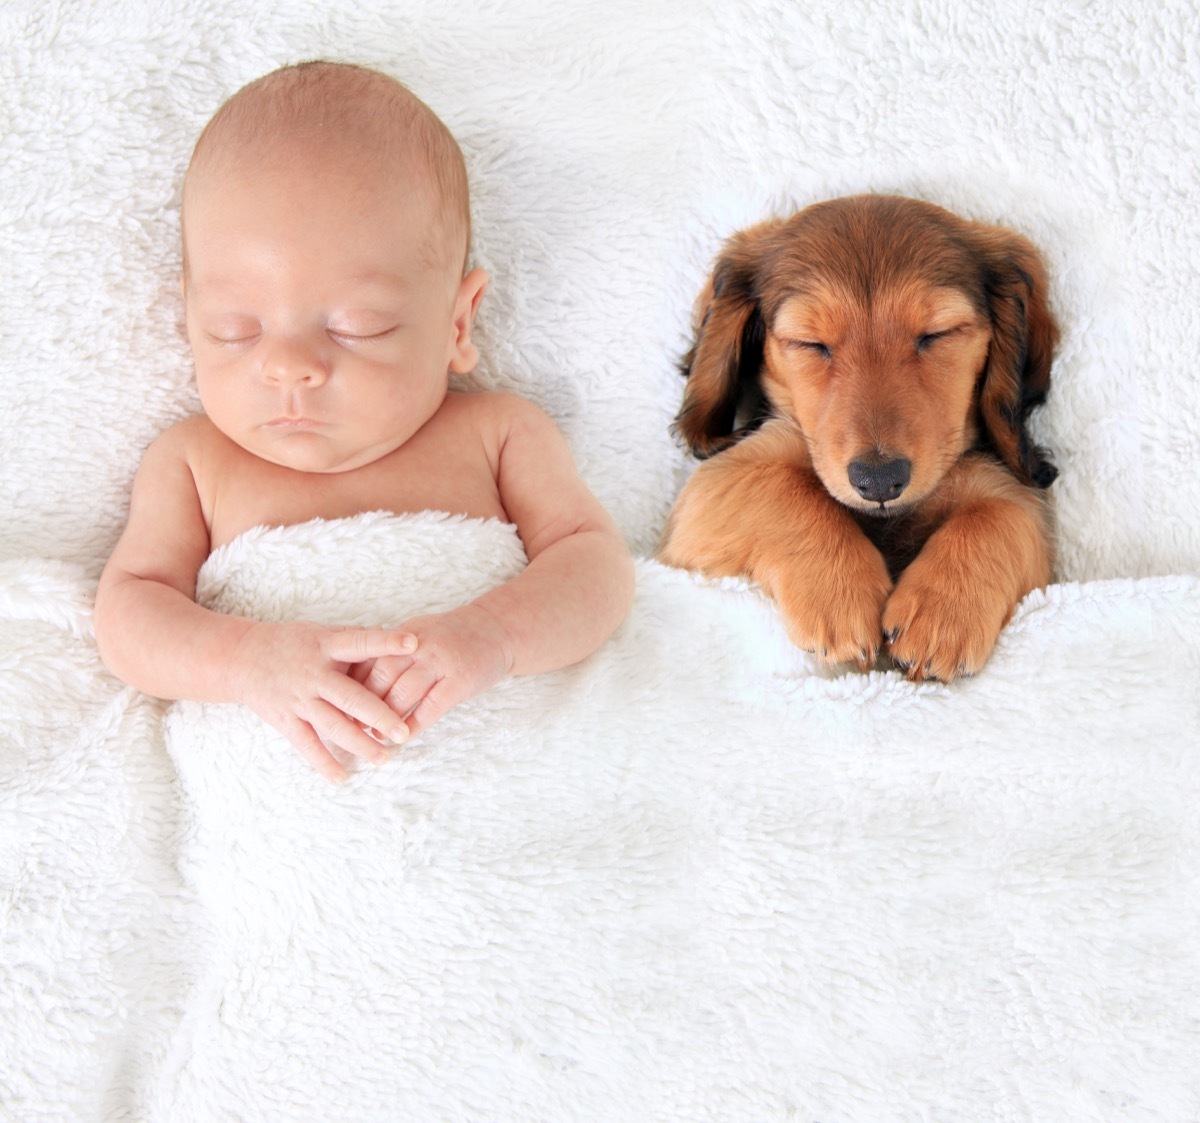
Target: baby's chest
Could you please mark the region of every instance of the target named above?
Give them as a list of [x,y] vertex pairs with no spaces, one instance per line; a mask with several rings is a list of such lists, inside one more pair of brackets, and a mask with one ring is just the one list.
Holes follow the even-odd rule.
[[386,510],[399,514],[429,510],[507,521],[493,474],[485,458],[446,451],[440,456],[392,456],[353,471],[323,474],[295,472],[251,458],[232,466],[214,490],[209,530],[213,549],[253,527],[295,525],[317,518],[330,519],[347,518],[367,511]]

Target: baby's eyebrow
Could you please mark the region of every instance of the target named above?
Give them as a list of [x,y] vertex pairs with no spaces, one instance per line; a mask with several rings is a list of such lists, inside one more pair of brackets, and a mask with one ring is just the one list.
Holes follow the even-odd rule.
[[[379,271],[372,271],[351,276],[339,288],[341,304],[371,303],[377,299],[389,304],[409,295],[413,290],[412,284],[398,274]],[[187,289],[189,299],[213,303],[238,303],[244,301],[253,301],[263,294],[258,287],[236,277],[227,278],[210,277],[200,280],[188,278]]]
[[194,276],[187,279],[187,288],[190,296],[203,296],[207,298],[219,297],[224,298],[235,298],[248,294],[252,294],[255,290],[239,279],[208,278],[197,280]]
[[350,280],[354,287],[386,290],[390,293],[407,292],[411,286],[407,279],[396,273],[383,271],[370,270],[365,272],[355,274]]

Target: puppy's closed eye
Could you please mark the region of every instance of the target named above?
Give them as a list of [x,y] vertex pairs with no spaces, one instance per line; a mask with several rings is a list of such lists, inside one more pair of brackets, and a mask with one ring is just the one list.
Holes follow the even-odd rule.
[[807,351],[815,354],[823,359],[828,360],[832,358],[832,349],[824,343],[817,341],[810,340],[788,339],[785,345],[791,349]]
[[957,328],[950,328],[923,334],[917,337],[916,344],[916,349],[918,353],[923,353],[928,350],[939,341],[953,336],[961,329]]

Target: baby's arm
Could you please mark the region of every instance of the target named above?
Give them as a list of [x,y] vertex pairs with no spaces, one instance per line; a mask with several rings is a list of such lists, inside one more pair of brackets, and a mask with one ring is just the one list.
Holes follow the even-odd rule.
[[508,674],[520,675],[559,669],[585,658],[613,633],[629,611],[634,589],[633,561],[618,527],[578,476],[565,440],[553,422],[532,404],[506,396],[497,396],[504,418],[495,471],[502,504],[522,538],[529,564],[517,577],[453,612],[410,619],[403,627],[419,639],[414,655],[377,661],[365,683],[404,717],[413,733],[429,726],[454,705],[486,689]]
[[100,579],[94,621],[100,653],[109,669],[127,683],[160,698],[242,702],[287,737],[316,769],[335,782],[346,775],[321,740],[373,761],[384,760],[383,750],[355,722],[363,722],[401,741],[408,732],[392,711],[349,674],[355,664],[410,650],[413,639],[402,632],[328,628],[308,623],[268,623],[217,614],[194,602],[196,576],[209,550],[209,536],[190,462],[196,457],[195,427],[185,423],[166,432],[147,452],[135,481],[128,524]]

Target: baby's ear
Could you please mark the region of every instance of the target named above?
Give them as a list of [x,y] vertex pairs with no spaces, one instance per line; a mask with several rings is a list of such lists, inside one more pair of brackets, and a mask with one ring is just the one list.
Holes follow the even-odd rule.
[[454,311],[449,368],[453,373],[464,375],[470,373],[478,363],[478,350],[472,339],[473,321],[489,281],[488,274],[482,269],[476,268],[467,273],[460,284]]

